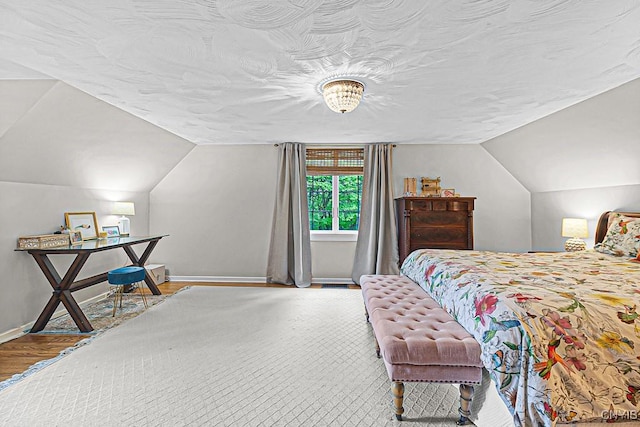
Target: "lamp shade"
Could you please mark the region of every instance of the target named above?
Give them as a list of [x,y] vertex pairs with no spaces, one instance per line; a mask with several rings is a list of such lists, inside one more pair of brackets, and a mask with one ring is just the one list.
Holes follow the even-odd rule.
[[587,220],[580,218],[563,218],[562,223],[562,231],[561,233],[563,237],[582,238],[588,237],[588,231]]
[[128,215],[132,216],[135,215],[135,207],[133,202],[115,202],[112,209],[112,214],[121,215]]

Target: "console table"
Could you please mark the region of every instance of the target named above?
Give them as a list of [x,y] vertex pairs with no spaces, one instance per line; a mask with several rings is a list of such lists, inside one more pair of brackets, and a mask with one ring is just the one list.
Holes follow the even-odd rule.
[[[116,237],[85,241],[77,244],[45,248],[17,248],[16,251],[25,251],[32,255],[53,289],[53,294],[29,332],[40,332],[48,322],[60,303],[64,305],[81,332],[91,332],[93,328],[71,293],[108,280],[108,272],[103,273],[80,280],[75,280],[90,255],[97,252],[121,248],[125,251],[132,263],[131,265],[143,267],[159,240],[168,235],[154,235],[156,236],[130,237]],[[66,272],[62,276],[57,272],[48,255],[63,255],[70,254],[76,255]],[[153,294],[160,295],[160,290],[147,274],[144,281]],[[131,246],[144,243],[148,244],[139,258]]]

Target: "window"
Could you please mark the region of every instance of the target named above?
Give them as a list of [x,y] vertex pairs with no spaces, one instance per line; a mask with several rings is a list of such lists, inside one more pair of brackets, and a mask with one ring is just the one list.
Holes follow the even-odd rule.
[[325,233],[349,233],[354,234],[358,231],[363,178],[363,149],[311,149],[307,148],[306,152],[307,174],[307,191],[309,211],[310,228],[312,232]]

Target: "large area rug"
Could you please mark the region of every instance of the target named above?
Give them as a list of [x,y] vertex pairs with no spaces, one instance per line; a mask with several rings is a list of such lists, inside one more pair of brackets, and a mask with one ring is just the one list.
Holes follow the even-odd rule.
[[[0,382],[0,391],[18,382],[60,359],[76,349],[89,343],[99,334],[128,320],[139,315],[146,309],[139,293],[125,294],[121,308],[119,305],[115,316],[113,316],[113,294],[109,295],[84,307],[83,312],[95,330],[88,332],[81,332],[68,313],[51,319],[42,331],[33,334],[35,335],[44,334],[89,335],[91,336],[78,342],[74,346],[61,351],[57,357],[40,361],[31,366],[25,371],[14,375],[10,378]],[[146,295],[147,305],[150,307],[163,301],[168,295]],[[29,329],[25,329],[24,333],[30,333]]]
[[457,418],[458,396],[455,386],[434,384],[407,384],[405,391],[405,422],[396,421],[391,407],[390,384],[382,361],[376,358],[371,329],[365,321],[361,294],[358,290],[221,287],[193,287],[169,298],[134,318],[95,337],[91,342],[32,375],[0,391],[0,425],[23,426],[159,426],[365,426],[406,425],[451,426]]

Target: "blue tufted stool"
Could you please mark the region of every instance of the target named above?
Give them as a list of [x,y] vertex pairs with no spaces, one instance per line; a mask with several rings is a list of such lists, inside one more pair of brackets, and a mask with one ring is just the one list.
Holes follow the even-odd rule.
[[[116,269],[108,272],[108,283],[116,287],[114,298],[112,317],[115,316],[117,306],[119,301],[120,308],[122,308],[122,298],[124,291],[125,285],[131,285],[135,283],[144,282],[145,274],[145,268],[136,266],[129,266]],[[136,286],[142,298],[146,309],[148,307],[145,295],[142,289],[142,283]]]

